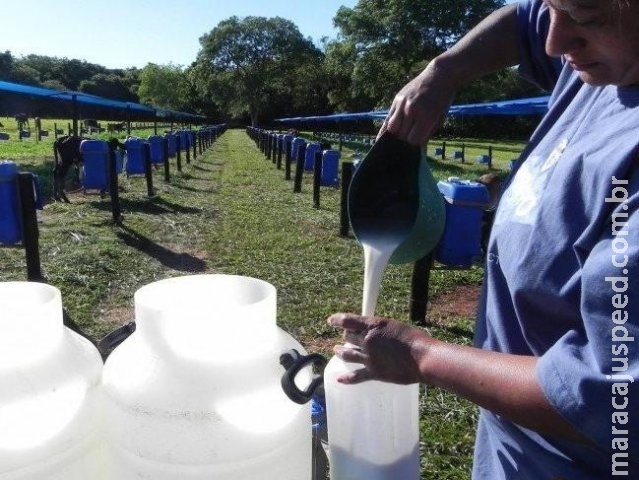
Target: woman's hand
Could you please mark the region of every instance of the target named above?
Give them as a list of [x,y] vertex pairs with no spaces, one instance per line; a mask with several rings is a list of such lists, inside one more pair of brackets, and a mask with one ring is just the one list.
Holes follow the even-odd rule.
[[389,110],[389,113],[378,133],[378,137],[387,130],[406,142],[415,145],[422,146],[440,125],[454,98],[456,90],[456,85],[446,73],[446,69],[437,59],[432,61],[420,74],[405,85],[396,95]]
[[394,320],[374,317],[363,317],[355,314],[337,313],[328,318],[328,324],[344,329],[344,339],[346,343],[351,345],[337,346],[334,350],[336,355],[348,362],[363,364],[363,368],[347,373],[338,378],[339,382],[349,384],[359,383],[368,380],[378,380],[400,384],[408,384],[422,382],[419,366],[423,357],[427,352],[429,343],[434,340],[424,331]]

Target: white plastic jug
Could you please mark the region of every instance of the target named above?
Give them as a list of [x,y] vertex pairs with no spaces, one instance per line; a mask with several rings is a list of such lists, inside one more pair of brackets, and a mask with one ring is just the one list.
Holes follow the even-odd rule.
[[104,479],[103,451],[101,451],[98,397],[102,360],[97,350],[88,340],[65,327],[63,321],[61,293],[57,288],[46,284],[29,282],[0,282],[0,479],[5,480],[71,480]]
[[419,436],[419,384],[399,385],[376,381],[370,381],[355,385],[345,385],[338,383],[336,379],[340,374],[363,367],[359,364],[344,362],[335,355],[328,363],[324,371],[324,386],[326,398],[330,475],[331,480],[418,480],[420,475]]
[[112,478],[119,480],[147,478],[155,480],[231,479],[236,480],[309,480],[311,475],[311,422],[309,405],[299,405],[288,399],[282,391],[280,380],[284,371],[279,362],[280,354],[293,348],[305,352],[300,344],[276,325],[276,289],[268,283],[254,278],[225,275],[194,275],[163,280],[144,286],[135,293],[136,331],[112,352],[106,362],[103,377],[108,436],[112,457]]

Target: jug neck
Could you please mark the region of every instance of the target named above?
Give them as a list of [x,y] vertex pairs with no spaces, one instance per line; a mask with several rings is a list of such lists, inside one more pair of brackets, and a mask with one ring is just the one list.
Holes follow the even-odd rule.
[[182,359],[206,362],[223,362],[238,361],[247,355],[256,354],[272,347],[278,332],[276,321],[276,292],[273,286],[260,280],[230,275],[196,275],[162,280],[143,287],[135,293],[136,334],[152,348],[176,360]]
[[58,289],[50,285],[33,282],[0,282],[0,304],[2,308],[0,315],[0,363],[3,367],[14,366],[38,360],[46,356],[56,348],[62,339],[64,332],[61,295]]

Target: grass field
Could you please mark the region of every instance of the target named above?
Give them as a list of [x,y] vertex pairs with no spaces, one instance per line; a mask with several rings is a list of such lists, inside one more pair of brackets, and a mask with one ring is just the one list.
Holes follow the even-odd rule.
[[[197,273],[225,273],[253,276],[270,282],[278,289],[278,324],[300,341],[308,350],[329,355],[333,345],[339,342],[337,332],[327,326],[324,318],[336,311],[360,311],[363,273],[363,255],[359,244],[351,237],[339,237],[339,189],[322,188],[320,209],[313,208],[311,177],[305,177],[301,193],[293,193],[293,185],[272,162],[264,157],[243,130],[228,130],[205,153],[176,173],[173,159],[171,182],[165,183],[160,169],[154,176],[156,195],[148,198],[144,177],[120,177],[120,195],[124,219],[122,227],[112,224],[108,198],[77,192],[70,196],[71,204],[49,202],[39,214],[41,264],[46,280],[62,290],[64,307],[88,337],[96,340],[123,323],[133,319],[133,294],[137,288],[161,278]],[[422,479],[469,479],[477,410],[471,404],[439,389],[427,387],[421,398]],[[430,331],[436,336],[467,345],[471,341],[474,321],[473,304],[483,273],[479,266],[468,270],[435,270],[431,277]],[[377,314],[407,321],[412,266],[389,266],[383,282]],[[0,159],[12,158],[24,169],[40,174],[47,185],[52,161],[50,138],[38,144],[32,138],[17,142],[0,142]],[[24,250],[17,246],[0,248],[0,280],[25,280]],[[487,171],[487,166],[430,159],[436,177],[474,178]],[[350,150],[344,150],[343,157],[350,156]]]

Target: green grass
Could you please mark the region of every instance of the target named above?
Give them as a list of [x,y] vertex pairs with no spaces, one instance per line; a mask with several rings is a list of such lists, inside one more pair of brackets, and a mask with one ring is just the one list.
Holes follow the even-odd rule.
[[[178,172],[172,159],[172,181],[165,183],[160,169],[154,175],[156,196],[148,198],[144,177],[120,177],[123,227],[112,224],[109,202],[98,195],[77,193],[71,196],[72,204],[48,203],[39,214],[41,264],[47,281],[61,289],[65,308],[73,319],[94,341],[133,317],[133,293],[140,287],[155,280],[178,275],[215,272],[253,276],[271,282],[278,290],[278,324],[299,340],[309,350],[329,355],[332,346],[340,341],[337,332],[326,325],[325,318],[336,311],[360,311],[364,255],[355,239],[339,237],[339,190],[322,188],[320,209],[313,208],[312,180],[307,174],[300,193],[293,193],[292,182],[284,180],[284,171],[265,158],[242,130],[229,130],[207,151]],[[459,479],[469,478],[477,410],[473,405],[439,389],[428,387],[421,400],[422,478]],[[407,321],[412,269],[411,265],[389,266],[384,279],[377,314]],[[483,271],[477,267],[470,270],[436,270],[431,277],[431,296],[435,297],[454,290],[459,284],[478,285]],[[473,318],[461,315],[432,323],[431,332],[442,339],[468,344],[472,335]],[[13,147],[0,142],[0,158],[14,158],[23,169],[42,173],[46,183],[51,160],[43,141],[40,150],[25,155],[11,154]],[[24,252],[20,247],[1,247],[0,252],[0,280],[25,280]],[[487,171],[486,165],[447,162],[431,159],[431,164],[438,179],[453,175],[471,179]]]

